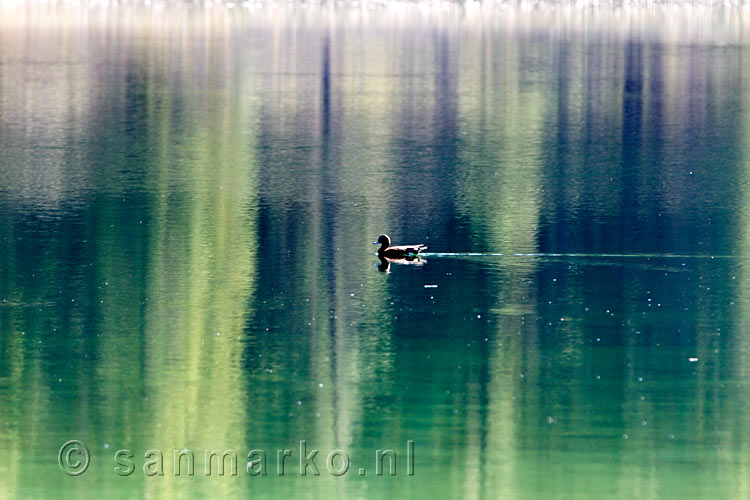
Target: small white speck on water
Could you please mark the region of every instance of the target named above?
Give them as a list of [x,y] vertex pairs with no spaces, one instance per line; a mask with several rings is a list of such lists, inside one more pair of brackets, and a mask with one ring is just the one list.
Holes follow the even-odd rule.
[[354,297],[356,295],[354,293],[350,293],[350,297]]
[[299,406],[303,405],[302,404],[301,400],[299,400],[295,403]]
[[687,359],[689,360],[688,361],[692,363],[700,361],[698,357],[691,357]]
[[324,384],[323,383],[319,383],[318,385],[320,388],[324,387]]
[[668,439],[672,440],[675,439],[675,435],[673,434],[669,434],[668,437]]
[[638,382],[642,382],[643,381],[643,377],[638,377]]
[[216,336],[220,336],[220,332],[216,332]]
[[641,420],[641,425],[644,426],[648,425],[647,424],[647,423],[644,419],[642,422]]
[[481,314],[478,314],[477,317],[477,319],[481,319]]
[[546,420],[546,421],[548,425],[553,424],[555,423],[555,419],[553,417],[549,416],[548,416]]
[[104,444],[104,449],[109,449],[110,445],[107,443]]
[[424,288],[438,288],[438,285],[436,284],[426,284],[425,283]]
[[629,438],[628,434],[623,434],[622,438],[625,440],[627,440]]

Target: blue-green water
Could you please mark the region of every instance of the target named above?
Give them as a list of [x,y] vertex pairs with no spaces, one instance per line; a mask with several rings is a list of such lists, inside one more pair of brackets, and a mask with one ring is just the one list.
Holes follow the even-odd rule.
[[[750,496],[750,183],[750,44],[744,10],[669,6],[624,9],[405,4],[343,7],[291,5],[73,5],[5,2],[0,8],[0,498],[208,498],[240,496],[258,498],[745,498]],[[425,260],[379,268],[372,241],[385,231],[398,243],[427,243]],[[72,438],[85,443],[91,455],[88,470],[74,478],[61,470],[57,453]],[[204,450],[236,450],[238,475],[206,475]],[[299,476],[300,441],[316,450],[320,476]],[[326,470],[326,455],[336,448],[349,454],[348,473],[338,478]],[[376,476],[376,449],[396,452],[396,476]],[[195,476],[174,473],[174,452],[186,449],[195,453]],[[246,474],[247,454],[254,449],[267,453],[267,476]],[[278,475],[278,450],[291,449],[283,476]],[[118,449],[133,452],[126,465],[116,469]],[[161,452],[163,469],[148,463],[150,450]],[[60,459],[71,467],[82,457],[76,450]]]

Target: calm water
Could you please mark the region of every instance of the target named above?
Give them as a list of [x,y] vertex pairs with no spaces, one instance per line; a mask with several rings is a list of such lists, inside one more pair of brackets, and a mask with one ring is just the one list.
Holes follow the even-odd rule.
[[[231,496],[262,498],[728,498],[750,497],[750,24],[744,11],[665,7],[651,10],[481,8],[417,4],[344,8],[288,6],[52,6],[4,3],[0,13],[0,498],[185,498]],[[402,243],[427,243],[431,249],[422,265],[395,265],[380,271],[371,242],[383,231]],[[87,444],[91,463],[84,475],[69,478],[58,466],[58,449],[71,438]],[[204,476],[205,449],[237,450],[239,475]],[[299,440],[316,449],[320,477],[299,477]],[[397,453],[396,476],[375,476],[375,450],[392,448]],[[195,476],[175,476],[173,451],[187,448],[195,452]],[[267,477],[245,474],[246,454],[254,448],[267,452]],[[326,454],[344,449],[352,465],[340,479],[326,472]],[[144,454],[161,450],[164,476],[146,476]],[[133,475],[117,476],[114,452],[132,450]],[[283,477],[277,476],[277,448],[293,450]],[[407,441],[414,440],[414,475],[407,475]]]

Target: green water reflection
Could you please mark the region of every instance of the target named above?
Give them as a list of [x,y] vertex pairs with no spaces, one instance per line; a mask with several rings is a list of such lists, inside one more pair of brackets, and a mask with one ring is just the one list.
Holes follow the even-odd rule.
[[[710,10],[483,10],[477,6],[364,8],[151,6],[85,7],[5,4],[0,9],[0,350],[0,498],[99,497],[193,498],[243,495],[264,498],[742,498],[750,496],[750,362],[747,339],[750,301],[748,196],[750,63],[744,15]],[[382,231],[405,243],[426,242],[432,252],[421,265],[396,265],[381,273],[371,242]],[[91,449],[91,466],[81,477],[69,477],[58,468],[58,448],[69,439],[80,439]],[[204,450],[237,450],[239,475],[204,476]],[[299,440],[318,450],[319,477],[299,477]],[[352,465],[342,478],[327,473],[324,459],[333,448],[347,451]],[[397,453],[397,476],[375,476],[375,451],[391,448]],[[173,475],[174,450],[195,451],[195,476]],[[267,452],[267,477],[245,474],[246,454],[255,448]],[[164,476],[147,477],[144,455],[155,448],[164,454]],[[133,450],[135,470],[127,478],[116,475],[115,451]],[[292,449],[284,477],[277,475],[277,449]],[[414,475],[407,475],[407,443],[414,440]]]

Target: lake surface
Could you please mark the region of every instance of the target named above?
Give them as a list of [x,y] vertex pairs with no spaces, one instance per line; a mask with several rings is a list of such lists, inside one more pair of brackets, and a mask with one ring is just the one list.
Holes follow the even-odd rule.
[[[629,9],[432,4],[331,7],[294,4],[163,5],[76,5],[5,2],[0,11],[0,498],[217,498],[486,498],[535,499],[679,498],[732,499],[750,497],[750,18],[745,10],[666,6]],[[429,252],[420,264],[380,266],[371,241],[386,232],[398,243],[427,243]],[[205,450],[236,450],[239,475],[205,475]],[[89,469],[73,478],[60,469],[84,459],[82,448],[58,454],[67,440],[79,440],[89,448]],[[336,448],[349,455],[350,467],[341,478],[328,473],[325,457]],[[319,477],[299,474],[300,441],[317,454]],[[376,476],[376,449],[396,452],[396,476]],[[267,453],[267,475],[256,477],[245,472],[251,449]],[[194,452],[195,476],[174,472],[174,450]],[[130,474],[116,461],[117,450],[130,450]],[[291,449],[283,477],[278,472],[278,450]]]

